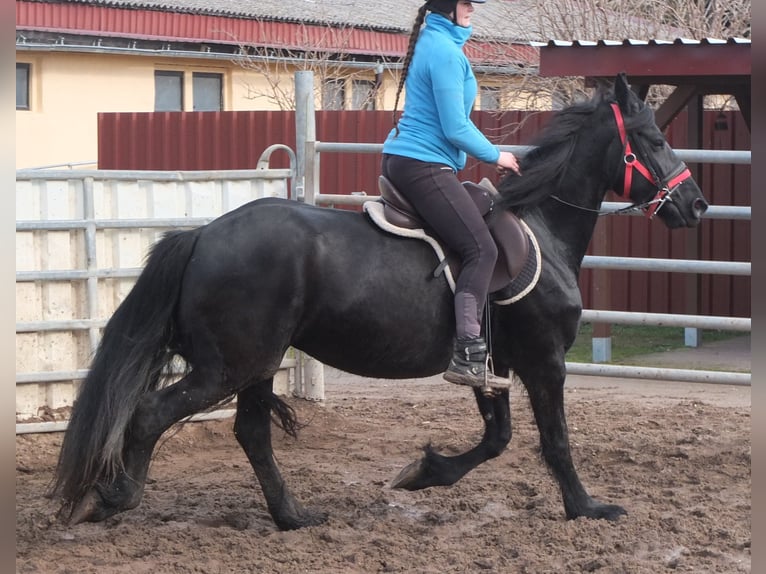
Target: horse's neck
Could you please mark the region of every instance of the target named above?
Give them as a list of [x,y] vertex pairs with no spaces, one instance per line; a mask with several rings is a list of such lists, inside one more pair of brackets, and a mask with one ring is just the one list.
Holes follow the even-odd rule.
[[549,196],[537,205],[539,222],[551,240],[552,246],[572,269],[578,270],[593,235],[598,217],[598,211],[614,176],[609,166],[620,166],[620,147],[616,132],[604,126],[604,114],[594,115],[575,137],[576,144],[571,155],[566,159],[565,170],[548,183],[551,187]]
[[595,177],[586,177],[583,181],[575,182],[563,187],[540,205],[540,217],[561,253],[566,253],[568,258],[571,258],[570,264],[578,268],[587,251],[590,242],[593,235],[598,218],[598,210],[607,190],[605,182]]

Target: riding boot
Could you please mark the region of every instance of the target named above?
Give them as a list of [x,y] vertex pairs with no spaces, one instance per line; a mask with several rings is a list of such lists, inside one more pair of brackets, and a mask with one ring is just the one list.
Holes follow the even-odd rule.
[[483,338],[479,337],[459,338],[455,341],[453,356],[443,378],[452,383],[482,388],[486,392],[501,389],[508,389],[510,385],[510,379],[497,376],[488,367],[487,357],[488,353],[487,346]]
[[487,357],[487,347],[483,337],[478,337],[459,338],[455,341],[453,355],[450,361],[449,366],[443,377],[447,381],[452,383],[477,387],[484,386]]

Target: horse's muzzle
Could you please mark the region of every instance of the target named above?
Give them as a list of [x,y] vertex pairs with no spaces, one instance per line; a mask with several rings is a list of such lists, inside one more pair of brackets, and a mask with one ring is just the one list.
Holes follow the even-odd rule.
[[692,212],[695,218],[696,219],[700,219],[705,212],[706,212],[708,208],[708,204],[705,199],[700,197],[695,199],[692,204]]

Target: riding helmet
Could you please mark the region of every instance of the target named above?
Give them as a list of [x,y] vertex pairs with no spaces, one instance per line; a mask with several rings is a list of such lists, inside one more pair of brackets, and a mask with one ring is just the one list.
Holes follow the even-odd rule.
[[[426,5],[429,10],[447,15],[451,13],[455,10],[458,0],[427,0]],[[472,3],[485,3],[487,0],[471,0]]]

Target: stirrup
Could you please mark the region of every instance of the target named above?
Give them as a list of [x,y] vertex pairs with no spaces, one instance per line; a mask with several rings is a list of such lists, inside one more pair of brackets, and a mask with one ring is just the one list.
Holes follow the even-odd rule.
[[487,351],[487,347],[482,337],[468,339],[459,340],[455,342],[454,352],[448,368],[442,377],[449,382],[482,389],[484,394],[492,394],[495,389],[508,389],[511,381],[494,375],[491,357]]

